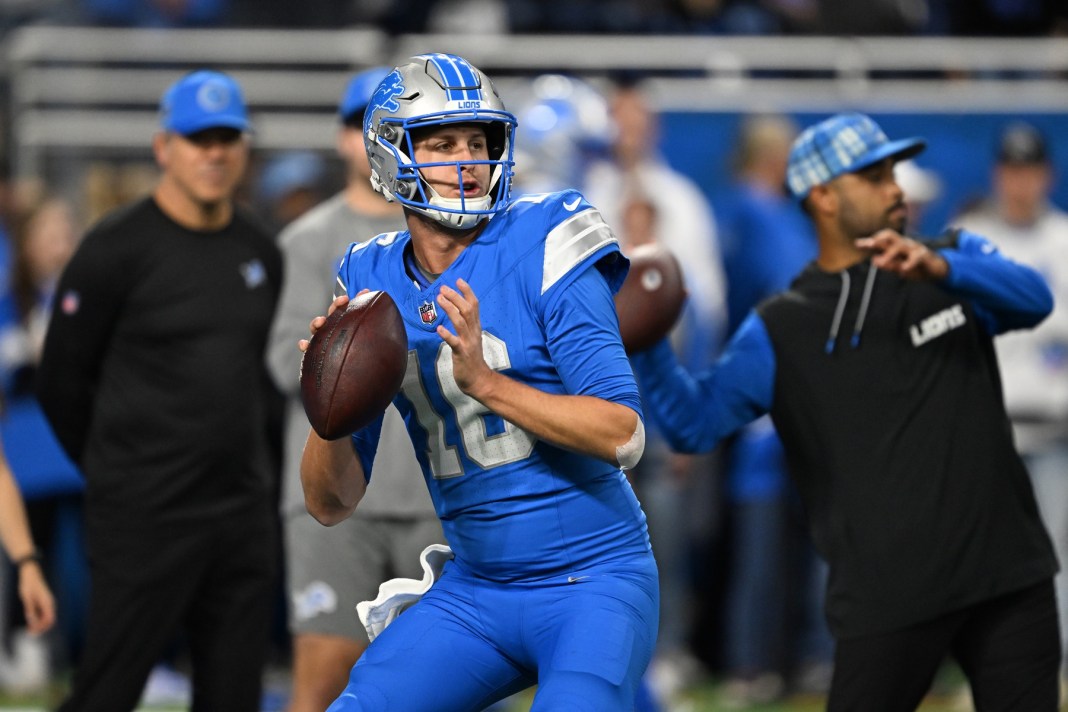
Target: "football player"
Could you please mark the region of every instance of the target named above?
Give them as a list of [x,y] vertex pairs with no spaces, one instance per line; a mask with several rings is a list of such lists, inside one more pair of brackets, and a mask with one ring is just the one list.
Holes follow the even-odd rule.
[[[401,311],[409,343],[407,375],[395,402],[404,417],[453,556],[429,591],[378,636],[352,671],[348,687],[329,710],[476,711],[516,691],[537,684],[533,710],[629,710],[656,640],[659,591],[644,515],[622,471],[636,464],[645,444],[638,390],[620,340],[612,296],[628,270],[611,228],[577,190],[510,198],[516,119],[505,108],[488,77],[459,56],[434,54],[413,57],[383,80],[367,108],[363,130],[376,190],[404,206],[408,229],[354,245],[341,264],[334,310],[365,289],[388,291]],[[301,466],[308,511],[326,525],[342,520],[355,509],[371,476],[378,424],[334,442],[310,433]],[[318,316],[311,324],[313,333],[326,319]]]

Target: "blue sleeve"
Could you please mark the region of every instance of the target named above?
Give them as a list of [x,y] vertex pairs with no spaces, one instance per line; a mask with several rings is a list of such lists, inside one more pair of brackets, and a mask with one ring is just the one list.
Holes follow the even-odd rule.
[[593,396],[628,406],[641,415],[641,401],[628,358],[620,340],[618,322],[610,287],[600,269],[586,268],[566,288],[557,290],[545,305],[544,323],[547,348],[567,393]]
[[679,353],[679,361],[690,369],[695,371],[707,368],[712,364],[722,345],[722,329],[715,324],[710,324],[694,306],[691,297],[687,299],[679,319],[679,324],[674,328],[671,338]]
[[667,341],[663,340],[651,349],[633,356],[632,362],[642,390],[646,410],[659,427],[673,449],[682,452],[705,452],[713,449],[724,437],[769,411],[772,403],[776,368],[773,348],[764,324],[756,312],[751,312],[736,332],[713,368],[695,377],[679,365]]
[[989,333],[995,335],[1011,330],[1034,327],[1049,315],[1053,307],[1053,296],[1045,280],[1037,270],[1004,257],[988,239],[961,230],[955,247],[938,251],[949,265],[949,272],[944,284],[947,289],[972,301],[978,317]]

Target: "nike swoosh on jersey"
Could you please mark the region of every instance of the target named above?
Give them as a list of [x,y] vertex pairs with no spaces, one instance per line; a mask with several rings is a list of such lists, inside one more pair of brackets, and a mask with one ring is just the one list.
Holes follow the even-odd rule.
[[572,212],[576,209],[581,201],[581,198],[575,198],[573,202],[569,203],[565,202],[564,201],[563,206],[567,211]]

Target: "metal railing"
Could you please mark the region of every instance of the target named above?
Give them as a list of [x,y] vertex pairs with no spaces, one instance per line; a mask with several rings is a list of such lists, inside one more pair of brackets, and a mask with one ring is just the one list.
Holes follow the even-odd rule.
[[157,121],[156,108],[161,90],[183,71],[204,65],[230,71],[244,87],[255,118],[258,147],[265,150],[300,148],[328,150],[333,147],[336,102],[344,82],[354,70],[377,64],[393,64],[408,56],[427,51],[459,52],[493,76],[506,102],[523,91],[526,78],[549,71],[573,73],[598,82],[620,72],[641,72],[657,105],[664,111],[829,111],[855,107],[870,111],[981,112],[1068,112],[1068,39],[1025,39],[650,36],[517,36],[413,35],[390,38],[371,28],[356,28],[333,31],[232,30],[136,30],[30,27],[12,33],[0,50],[10,93],[8,116],[16,174],[38,175],[48,154],[67,150],[115,155],[146,152]]

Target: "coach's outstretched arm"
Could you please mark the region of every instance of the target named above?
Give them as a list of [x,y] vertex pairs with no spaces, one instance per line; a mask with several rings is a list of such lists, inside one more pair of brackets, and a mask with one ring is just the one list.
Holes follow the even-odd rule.
[[632,363],[644,396],[643,404],[649,417],[660,425],[662,434],[676,452],[709,452],[725,437],[769,411],[772,401],[776,367],[773,349],[763,321],[752,311],[736,332],[722,355],[711,369],[695,376],[678,363],[669,341],[665,339],[650,349],[632,356]]

